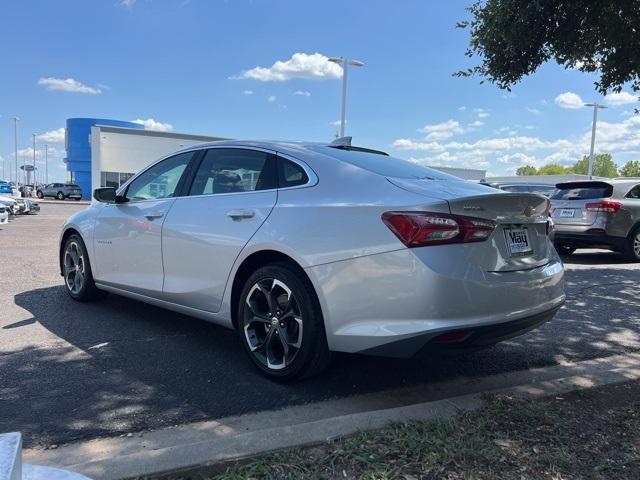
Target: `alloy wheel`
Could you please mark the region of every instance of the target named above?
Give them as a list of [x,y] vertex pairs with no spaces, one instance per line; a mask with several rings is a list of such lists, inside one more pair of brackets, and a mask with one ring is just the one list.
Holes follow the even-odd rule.
[[273,278],[267,278],[259,281],[252,286],[246,297],[246,308],[244,308],[243,323],[244,335],[252,355],[263,365],[270,369],[277,370],[285,368],[292,363],[300,350],[303,336],[303,321],[299,306],[289,287],[280,280]]
[[640,259],[640,230],[635,236],[633,240],[633,250],[636,257],[636,258]]
[[64,257],[64,276],[67,288],[72,294],[77,295],[83,288],[85,281],[85,267],[84,256],[81,248],[77,242],[73,241],[67,245]]

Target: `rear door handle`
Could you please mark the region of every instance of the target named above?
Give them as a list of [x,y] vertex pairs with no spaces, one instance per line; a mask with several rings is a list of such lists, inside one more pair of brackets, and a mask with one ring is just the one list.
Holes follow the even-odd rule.
[[238,219],[248,219],[254,217],[255,213],[254,211],[241,209],[236,209],[238,210],[231,210],[227,212],[227,216],[235,220]]
[[158,219],[163,217],[163,213],[159,212],[153,212],[151,213],[145,214],[144,217],[149,220],[151,220]]

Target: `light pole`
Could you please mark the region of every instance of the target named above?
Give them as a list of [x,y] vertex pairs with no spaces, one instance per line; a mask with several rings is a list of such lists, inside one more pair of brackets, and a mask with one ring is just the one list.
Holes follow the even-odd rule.
[[48,181],[48,144],[45,143],[45,184],[46,186],[49,182]]
[[593,107],[592,135],[591,138],[590,152],[588,172],[589,179],[592,179],[593,174],[594,154],[595,139],[596,133],[597,115],[598,109],[604,109],[608,107],[595,102],[591,103],[584,104],[584,106]]
[[341,116],[340,133],[340,137],[345,137],[346,110],[347,84],[348,72],[348,66],[356,66],[360,67],[364,66],[364,63],[357,60],[342,58],[344,57],[332,57],[328,60],[341,66],[343,70],[342,83],[342,99]]
[[33,190],[35,191],[36,187],[36,183],[35,179],[36,175],[36,134],[32,132],[33,153],[33,171],[32,178],[31,178],[33,186]]
[[15,186],[17,189],[18,185],[18,157],[17,134],[17,124],[20,119],[16,116],[13,117],[14,125],[14,149],[15,171]]

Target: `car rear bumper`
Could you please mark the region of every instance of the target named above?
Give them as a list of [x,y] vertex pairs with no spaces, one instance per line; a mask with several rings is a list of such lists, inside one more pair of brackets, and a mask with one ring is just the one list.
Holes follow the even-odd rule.
[[[498,333],[507,326],[513,326],[515,333],[527,331],[518,322],[535,317],[533,323],[547,321],[537,317],[548,315],[550,319],[564,301],[564,269],[554,250],[547,264],[531,269],[508,272],[487,272],[469,262],[467,257],[453,246],[440,246],[423,249],[406,249],[317,266],[306,269],[318,293],[324,317],[329,348],[336,351],[405,357],[413,356],[438,335],[462,330],[484,332],[491,327]],[[479,341],[480,333],[475,333],[474,338]]]
[[603,232],[593,233],[595,232],[575,233],[577,232],[566,233],[557,231],[555,232],[554,243],[557,245],[564,245],[576,248],[601,248],[618,250],[622,250],[625,245],[626,238],[610,236]]

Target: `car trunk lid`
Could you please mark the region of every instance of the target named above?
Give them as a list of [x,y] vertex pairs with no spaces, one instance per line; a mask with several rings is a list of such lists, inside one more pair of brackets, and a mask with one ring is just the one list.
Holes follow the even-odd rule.
[[433,198],[447,200],[451,214],[496,221],[496,229],[487,241],[463,245],[469,260],[492,272],[521,270],[535,268],[548,263],[550,254],[547,236],[547,227],[549,200],[543,196],[527,193],[510,193],[465,181],[387,178],[391,183],[403,189]]

